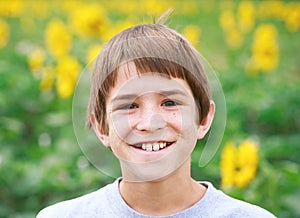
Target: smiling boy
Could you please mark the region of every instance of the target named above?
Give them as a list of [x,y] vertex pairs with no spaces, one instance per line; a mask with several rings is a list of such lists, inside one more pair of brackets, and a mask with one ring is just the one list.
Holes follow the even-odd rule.
[[114,154],[119,160],[123,178],[118,178],[115,182],[87,195],[51,206],[43,210],[38,214],[38,218],[51,217],[105,217],[109,218],[130,217],[233,217],[275,217],[267,211],[257,206],[234,199],[215,189],[210,182],[198,182],[193,179],[190,172],[191,162],[191,154],[198,140],[203,138],[209,130],[214,117],[215,105],[211,98],[210,87],[198,53],[180,34],[162,24],[160,20],[155,24],[147,24],[135,26],[123,31],[111,39],[98,56],[93,72],[92,78],[90,99],[88,109],[89,123],[104,146],[110,147]]

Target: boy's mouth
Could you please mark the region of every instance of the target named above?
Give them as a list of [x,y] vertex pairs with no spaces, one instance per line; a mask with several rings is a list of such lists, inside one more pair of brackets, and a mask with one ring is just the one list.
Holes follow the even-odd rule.
[[142,150],[149,151],[158,151],[163,149],[169,146],[175,142],[158,141],[160,142],[147,143],[143,143],[134,145],[133,146]]

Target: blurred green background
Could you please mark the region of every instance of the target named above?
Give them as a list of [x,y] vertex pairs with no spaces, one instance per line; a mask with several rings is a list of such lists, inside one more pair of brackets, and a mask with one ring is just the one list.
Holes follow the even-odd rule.
[[[108,39],[123,29],[139,23],[150,23],[168,8],[175,9],[167,24],[183,34],[213,66],[223,86],[227,104],[227,125],[221,145],[216,155],[205,167],[198,167],[198,157],[203,148],[204,142],[200,142],[193,155],[192,170],[193,176],[198,180],[208,180],[228,194],[258,205],[267,209],[279,217],[300,217],[300,108],[300,42],[300,1],[170,1],[120,1],[116,0],[104,1],[40,1],[0,0],[0,206],[0,217],[34,217],[39,210],[51,204],[79,196],[97,189],[114,180],[95,169],[87,160],[78,146],[72,124],[72,95],[80,72],[94,57]],[[229,157],[240,155],[241,164],[234,163],[233,178],[246,179],[239,172],[249,173],[250,167],[254,173],[241,185],[235,182],[224,183],[224,178],[229,173],[228,163],[234,162]],[[227,153],[223,152],[228,143],[239,145],[248,140],[255,142],[256,153]]]

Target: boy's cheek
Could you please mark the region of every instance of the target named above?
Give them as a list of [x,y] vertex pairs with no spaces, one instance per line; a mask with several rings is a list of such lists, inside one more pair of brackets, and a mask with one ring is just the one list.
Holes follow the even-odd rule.
[[127,116],[116,113],[112,113],[110,117],[110,127],[121,139],[125,139],[128,134],[129,134],[131,130],[129,121]]
[[189,127],[195,126],[197,122],[197,115],[195,110],[194,110],[189,106],[185,106],[180,109],[180,112],[177,117],[175,117],[178,121],[180,120],[181,129],[183,129]]

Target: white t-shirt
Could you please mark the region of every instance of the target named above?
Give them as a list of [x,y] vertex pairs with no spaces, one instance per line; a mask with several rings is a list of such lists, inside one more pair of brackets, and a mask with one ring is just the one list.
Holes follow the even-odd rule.
[[124,218],[149,218],[154,217],[167,218],[201,218],[199,217],[208,218],[215,218],[219,217],[226,218],[236,217],[241,218],[247,218],[251,217],[256,218],[272,218],[276,217],[266,210],[260,207],[232,198],[225,194],[221,191],[216,189],[210,182],[199,182],[207,187],[207,190],[202,199],[192,206],[180,212],[167,216],[146,216],[139,213],[134,210],[127,205],[119,193],[118,185],[121,179],[117,179],[114,183],[108,185],[94,192],[71,200],[61,202],[46,208],[39,212],[36,218]]

